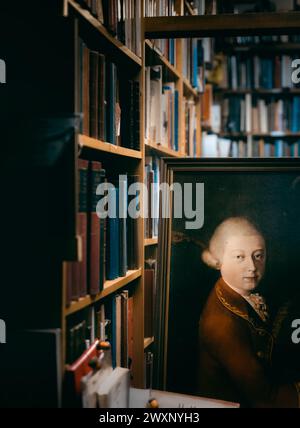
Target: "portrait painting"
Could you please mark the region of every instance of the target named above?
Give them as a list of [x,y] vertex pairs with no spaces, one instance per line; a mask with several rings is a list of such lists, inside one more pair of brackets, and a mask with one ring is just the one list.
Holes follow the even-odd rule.
[[[300,317],[300,161],[296,159],[166,159],[162,160],[162,180],[170,186],[169,199],[164,194],[161,199],[159,257],[157,295],[155,367],[155,385],[165,390],[236,402],[246,407],[296,407],[299,403],[300,359],[300,346],[295,339],[295,328]],[[191,213],[199,217],[195,227],[191,227]],[[182,217],[175,212],[180,202],[183,206]],[[164,215],[165,203],[169,204],[170,216]],[[173,191],[177,187],[182,193]]]

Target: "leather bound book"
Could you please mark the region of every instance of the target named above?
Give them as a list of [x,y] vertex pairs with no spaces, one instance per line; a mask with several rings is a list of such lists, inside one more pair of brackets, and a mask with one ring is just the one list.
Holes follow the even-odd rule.
[[117,69],[115,64],[110,62],[106,62],[106,99],[107,103],[106,116],[106,136],[107,142],[116,145],[117,143],[116,122],[117,124],[116,117],[117,93]]
[[66,282],[66,306],[69,307],[72,301],[72,287],[71,276],[72,278],[71,272],[70,263],[66,263],[65,270],[66,268],[66,274],[65,278]]
[[90,136],[96,139],[98,138],[98,113],[99,109],[98,102],[98,95],[99,73],[99,60],[98,56],[99,56],[97,52],[91,51],[90,54],[90,84],[89,88],[90,106]]
[[89,289],[90,295],[97,295],[100,291],[101,282],[100,279],[100,270],[103,268],[100,265],[100,245],[101,239],[100,232],[101,234],[100,220],[96,212],[98,200],[99,197],[96,194],[97,187],[103,182],[105,175],[105,170],[103,170],[100,162],[91,162],[89,172],[89,182],[90,180],[89,190],[90,208],[88,226],[88,234],[89,238],[88,249],[88,269]]
[[140,84],[138,81],[134,81],[133,83],[134,97],[133,95],[134,103],[134,107],[133,109],[134,113],[134,117],[133,121],[134,123],[133,130],[134,134],[133,141],[133,149],[139,151],[140,151]]
[[82,259],[78,263],[78,273],[79,291],[80,297],[85,297],[87,294],[87,226],[88,198],[88,161],[79,158],[78,163],[78,176],[79,184],[78,182],[79,196],[78,200],[79,204],[77,218],[78,235],[81,237],[82,251]]
[[144,318],[144,324],[145,338],[149,338],[154,336],[153,317],[154,303],[154,283],[155,279],[154,274],[154,269],[145,269],[145,302],[144,307],[145,305]]
[[115,187],[108,192],[108,202],[111,207],[113,203],[113,197],[116,201],[116,216],[107,218],[107,235],[106,258],[106,274],[107,280],[113,280],[119,277],[119,268],[120,240],[119,223],[119,219],[117,214],[119,210],[119,188]]
[[127,226],[128,196],[127,198],[128,190],[128,179],[126,174],[124,179],[120,180],[120,190],[119,188],[121,204],[120,210],[119,229],[119,277],[125,277],[127,273],[128,266],[127,255]]
[[89,136],[90,134],[90,121],[89,117],[90,105],[90,93],[89,89],[90,83],[90,53],[88,48],[84,45],[83,50],[83,71],[82,75],[83,105],[83,134]]
[[106,64],[105,55],[99,54],[98,58],[99,62],[98,71],[98,138],[102,141],[106,141],[106,96],[105,92],[106,78]]
[[80,296],[80,294],[79,287],[77,262],[67,262],[66,265],[66,306],[70,306],[71,302],[74,301],[78,301]]
[[[132,218],[128,215],[127,224],[127,256],[128,270],[134,270],[138,269],[138,220]],[[136,176],[128,176],[128,188],[133,184],[139,182],[139,176],[135,175]],[[135,198],[135,195],[128,195],[128,207]]]
[[126,290],[121,293],[121,348],[121,367],[128,368],[128,304],[129,294],[127,290]]
[[131,369],[131,373],[132,371],[134,362],[133,360],[134,356],[133,351],[133,346],[134,338],[133,340],[134,335],[133,316],[133,297],[130,297],[127,302],[128,308],[128,368]]

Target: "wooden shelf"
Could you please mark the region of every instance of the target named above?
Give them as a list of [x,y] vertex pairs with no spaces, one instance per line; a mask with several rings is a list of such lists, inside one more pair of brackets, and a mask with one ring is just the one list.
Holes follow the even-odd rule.
[[158,244],[158,238],[152,238],[148,239],[145,239],[144,243],[145,247],[152,246],[154,246]]
[[278,95],[287,96],[296,95],[300,95],[300,89],[294,88],[290,88],[292,89],[287,88],[261,89],[241,89],[237,90],[229,89],[218,88],[214,88],[214,92],[216,93],[232,95],[242,95],[246,94],[263,95]]
[[164,156],[171,157],[182,157],[180,153],[161,145],[151,142],[149,140],[145,142],[145,148],[151,151],[154,151]]
[[198,97],[198,93],[196,89],[192,87],[191,83],[185,78],[183,78],[183,90],[185,95],[191,95],[196,98]]
[[144,341],[144,350],[148,348],[149,346],[153,344],[155,339],[153,338],[155,337],[151,337],[149,338],[145,338]]
[[124,60],[131,63],[133,65],[138,67],[142,67],[142,59],[140,58],[133,52],[111,34],[109,32],[94,16],[92,16],[90,12],[79,5],[76,1],[72,0],[67,0],[69,4],[78,15],[85,20],[86,23],[91,26],[91,28],[97,31],[98,35],[108,43],[111,51],[112,55],[116,57],[117,61],[120,62],[118,57],[122,56],[121,61],[124,62]]
[[148,59],[150,54],[154,55],[151,62],[156,64],[154,65],[162,65],[165,67],[166,73],[170,80],[176,80],[180,79],[181,76],[178,70],[167,60],[156,46],[150,40],[146,40],[145,42],[145,46],[147,51]]
[[132,158],[138,159],[142,160],[142,154],[141,152],[108,143],[83,135],[79,135],[79,144],[82,149],[91,149],[113,154],[114,155]]
[[128,271],[126,277],[119,278],[115,280],[111,281],[107,281],[104,286],[104,290],[96,296],[92,297],[93,296],[87,296],[83,298],[76,302],[73,302],[69,307],[65,309],[65,316],[69,316],[79,311],[84,309],[102,299],[112,294],[121,289],[127,285],[131,283],[142,275],[142,268],[134,271]]
[[300,21],[300,12],[266,13],[229,14],[188,16],[164,17],[144,18],[145,37],[150,39],[161,38],[175,38],[198,37],[216,37],[252,35],[259,34],[282,34],[299,33]]

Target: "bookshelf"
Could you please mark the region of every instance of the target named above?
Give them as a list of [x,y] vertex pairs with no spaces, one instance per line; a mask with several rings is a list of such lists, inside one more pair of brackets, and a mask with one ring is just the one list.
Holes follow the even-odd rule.
[[242,36],[219,39],[215,39],[215,57],[218,64],[215,74],[216,80],[211,83],[210,95],[206,97],[209,105],[206,110],[211,108],[211,118],[214,122],[210,128],[204,130],[209,133],[202,136],[207,149],[208,144],[215,144],[213,134],[218,137],[216,152],[222,152],[220,145],[227,147],[222,154],[240,157],[248,156],[253,157],[292,157],[299,156],[299,148],[298,109],[299,85],[292,82],[292,62],[297,56],[298,36],[289,33],[288,35],[277,35],[244,37]]
[[[101,166],[107,172],[107,181],[122,173],[137,176],[143,182],[143,173],[144,145],[142,141],[143,112],[142,85],[142,53],[139,47],[141,26],[142,1],[135,3],[137,13],[134,20],[126,22],[126,31],[135,37],[136,52],[119,40],[99,19],[88,6],[93,6],[88,2],[84,5],[71,0],[68,3],[68,18],[74,20],[77,25],[77,31],[75,35],[75,44],[83,42],[83,52],[88,51],[89,60],[87,64],[81,47],[75,66],[77,71],[77,92],[81,93],[82,99],[78,99],[78,109],[84,112],[90,123],[85,123],[77,136],[79,156],[83,161],[95,164],[101,162]],[[143,254],[144,242],[140,239],[143,235],[143,222],[140,218],[136,223],[136,242],[135,261],[138,268],[133,270],[127,270],[126,274],[117,274],[115,279],[105,279],[101,291],[90,293],[87,289],[87,294],[68,301],[64,306],[62,317],[63,365],[65,364],[68,353],[68,342],[70,338],[70,326],[77,323],[92,311],[102,310],[104,306],[114,304],[123,291],[127,290],[132,300],[133,312],[131,316],[133,342],[130,356],[134,362],[132,370],[133,386],[142,387],[144,383],[144,370],[143,351],[144,347],[143,300],[143,282],[144,278],[143,261]],[[105,90],[107,95],[113,93],[113,99],[105,98],[106,105],[101,104],[101,108],[106,110],[105,125],[101,124],[101,114],[93,111],[93,93],[91,89],[91,85]],[[122,121],[126,110],[130,111],[127,116],[128,120],[136,120],[131,117],[133,107],[139,116],[138,122],[132,122],[133,127],[140,127],[139,133],[125,136]],[[70,280],[68,263],[64,262],[63,275],[63,294],[66,295]],[[125,100],[126,95],[121,92],[127,81],[137,88],[135,95],[129,94],[130,100]],[[99,67],[95,73],[97,77],[93,81],[93,56],[99,59]],[[93,131],[92,124],[94,113],[98,122],[98,132]],[[117,103],[121,105],[121,119],[118,118]],[[85,92],[85,79],[89,79],[87,92]],[[98,72],[105,77],[97,82]],[[77,174],[80,179],[82,171],[78,169]],[[120,120],[119,132],[116,120]],[[131,44],[131,40],[127,38],[126,43]],[[105,61],[103,71],[100,65]],[[109,226],[107,220],[105,224],[106,230]],[[85,106],[88,99],[89,107]],[[122,253],[128,251],[123,248]],[[99,254],[103,252],[102,246]],[[117,329],[116,325],[111,329]],[[73,361],[68,360],[69,364]]]

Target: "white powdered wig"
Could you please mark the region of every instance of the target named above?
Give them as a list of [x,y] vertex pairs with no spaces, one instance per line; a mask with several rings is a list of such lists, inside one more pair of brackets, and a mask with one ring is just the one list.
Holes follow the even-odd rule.
[[221,266],[222,259],[225,246],[229,238],[233,236],[245,236],[260,235],[264,241],[263,236],[259,229],[246,218],[244,217],[231,217],[222,222],[216,229],[213,234],[210,240],[209,245],[207,249],[203,251],[202,255],[202,259],[205,264],[214,269],[219,270]]

